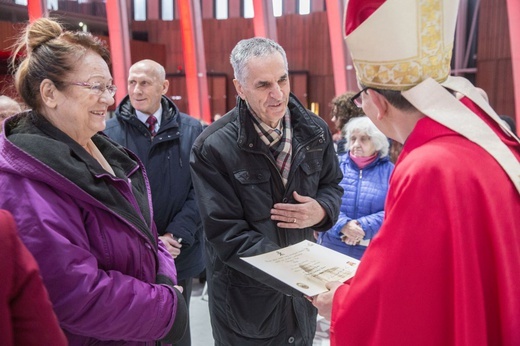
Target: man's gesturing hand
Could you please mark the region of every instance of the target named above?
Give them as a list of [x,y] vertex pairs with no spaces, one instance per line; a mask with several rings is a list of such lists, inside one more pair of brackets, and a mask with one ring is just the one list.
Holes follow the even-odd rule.
[[284,228],[292,228],[297,229],[311,227],[321,222],[326,215],[326,213],[322,206],[313,198],[299,195],[295,190],[293,194],[294,199],[299,203],[295,204],[285,203],[276,203],[271,210],[271,219],[278,221],[277,226]]

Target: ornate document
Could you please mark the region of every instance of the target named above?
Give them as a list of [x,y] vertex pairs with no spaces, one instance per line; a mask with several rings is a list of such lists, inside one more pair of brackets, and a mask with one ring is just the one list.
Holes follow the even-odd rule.
[[242,257],[241,259],[260,269],[281,281],[300,291],[308,296],[313,296],[327,291],[325,283],[332,281],[337,281],[344,282],[353,277],[359,264],[359,260],[353,258],[318,244],[306,240],[294,245],[260,255],[249,257]]

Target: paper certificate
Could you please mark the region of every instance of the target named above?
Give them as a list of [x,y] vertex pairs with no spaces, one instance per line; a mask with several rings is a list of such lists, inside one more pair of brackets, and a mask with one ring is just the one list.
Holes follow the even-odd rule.
[[267,253],[260,255],[249,257],[242,257],[240,258],[308,296],[311,296],[328,291],[324,284],[331,281],[338,281],[343,282],[353,277],[359,264],[359,260],[353,258],[336,251],[310,241],[306,240],[299,243]]

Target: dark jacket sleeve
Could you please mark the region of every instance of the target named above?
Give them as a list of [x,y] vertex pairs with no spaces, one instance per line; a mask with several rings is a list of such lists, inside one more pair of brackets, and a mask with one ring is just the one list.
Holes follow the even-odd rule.
[[[189,182],[190,186],[188,196],[182,205],[182,209],[175,215],[173,219],[168,225],[165,232],[173,234],[178,238],[182,238],[183,239],[182,243],[184,248],[190,247],[195,241],[195,234],[200,230],[202,226],[194,189],[191,177],[190,177]],[[202,127],[199,122],[197,126],[191,126],[189,137],[183,140],[189,140],[189,146],[190,150],[198,135],[202,132]],[[188,151],[187,156],[189,157],[190,153]]]
[[175,288],[171,288],[175,292],[177,304],[176,302],[177,309],[174,322],[172,326],[164,338],[159,341],[169,344],[174,344],[180,341],[184,335],[187,329],[189,316],[188,315],[188,309],[185,301],[183,296],[181,292]]
[[195,242],[195,233],[202,227],[194,192],[193,186],[191,186],[188,198],[186,200],[181,211],[175,215],[174,220],[170,223],[168,225],[166,229],[166,233],[170,233],[174,235],[178,238],[183,238],[182,242],[184,249],[189,247]]

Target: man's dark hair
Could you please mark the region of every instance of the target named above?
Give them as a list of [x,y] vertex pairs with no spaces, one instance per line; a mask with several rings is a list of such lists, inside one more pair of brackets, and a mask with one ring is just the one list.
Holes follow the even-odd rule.
[[400,91],[384,89],[370,88],[377,92],[386,98],[391,105],[400,110],[406,111],[417,110],[408,100],[404,98]]

